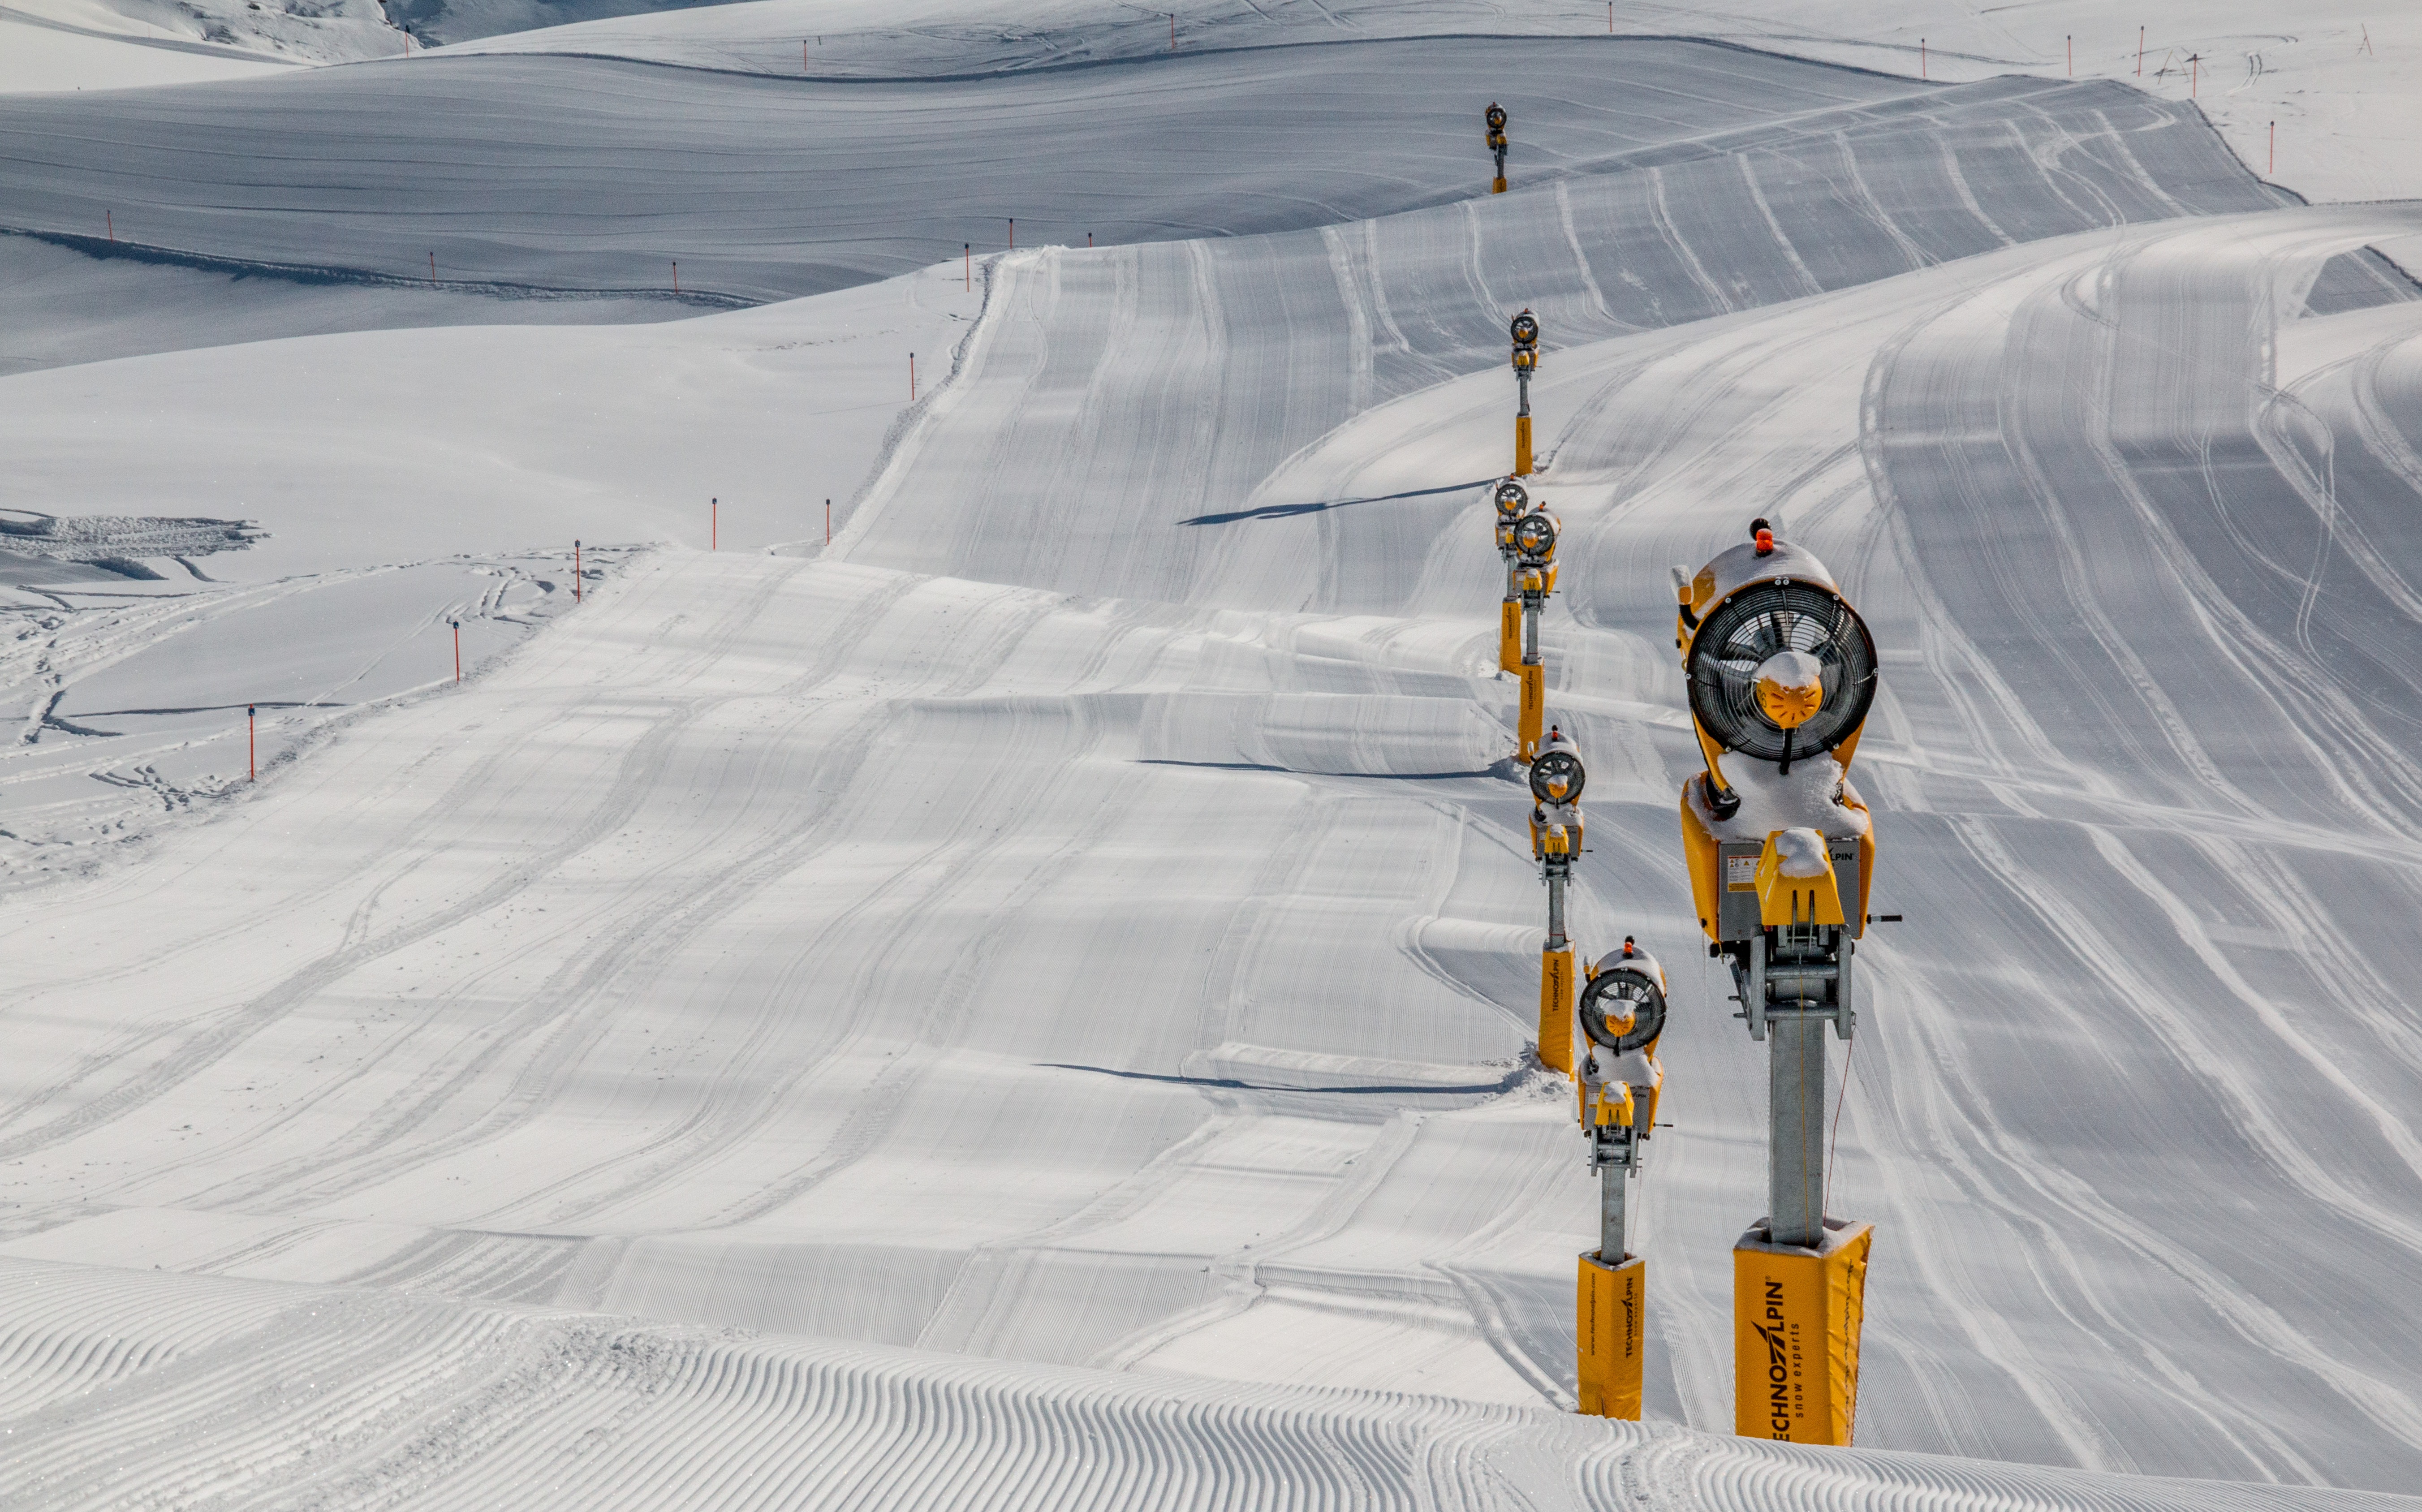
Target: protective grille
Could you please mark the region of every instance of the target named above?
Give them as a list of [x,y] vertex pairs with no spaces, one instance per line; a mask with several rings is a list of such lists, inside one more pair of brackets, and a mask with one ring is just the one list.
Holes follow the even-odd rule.
[[[1578,1009],[1584,1034],[1595,1044],[1617,1054],[1645,1047],[1660,1035],[1667,1016],[1665,996],[1644,973],[1623,966],[1602,971],[1584,987]],[[1617,1032],[1609,1025],[1610,1008],[1617,1016],[1628,1014],[1633,1025],[1628,1032]]]
[[[1861,726],[1874,696],[1877,657],[1872,638],[1857,613],[1834,593],[1811,584],[1777,582],[1754,584],[1733,594],[1708,614],[1691,643],[1686,670],[1692,715],[1727,748],[1767,761],[1795,760],[1829,750]],[[1788,732],[1760,709],[1754,689],[1754,672],[1770,656],[1786,649],[1807,653],[1821,663],[1823,697],[1817,715]]]
[[1563,801],[1570,802],[1578,799],[1585,784],[1585,773],[1578,757],[1565,750],[1550,749],[1540,754],[1530,768],[1530,785],[1534,795],[1542,803],[1557,801],[1549,789],[1550,780],[1561,774],[1568,786]]

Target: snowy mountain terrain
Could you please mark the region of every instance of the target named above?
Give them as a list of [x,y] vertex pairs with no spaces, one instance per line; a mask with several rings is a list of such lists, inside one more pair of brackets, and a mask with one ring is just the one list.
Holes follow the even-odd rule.
[[[2304,204],[2167,83],[2007,73],[1988,47],[1914,78],[1883,24],[1782,55],[1774,21],[1662,8],[1586,36],[1587,6],[1472,26],[1450,5],[1217,8],[1179,19],[1133,8],[754,3],[533,31],[412,58],[0,102],[0,674],[21,732],[1,761],[0,1412],[10,1504],[2410,1508],[2422,1479],[2422,1054],[2416,1054],[2421,559],[2402,525],[2422,499],[2422,208]],[[1832,1209],[1877,1222],[1857,1449],[1810,1450],[1732,1439],[1729,1246],[1764,1202],[1764,1063],[1697,956],[1672,806],[1693,770],[1663,574],[1736,541],[1760,513],[1828,560],[1877,630],[1886,683],[1858,758],[1883,848],[1860,1038],[1841,1085]],[[1596,1221],[1566,1090],[1530,1053],[1543,903],[1513,781],[1486,496],[1510,450],[1503,321],[1527,306],[1546,325],[1537,485],[1567,530],[1546,632],[1551,708],[1592,767],[1575,924],[1584,949],[1635,936],[1676,966],[1665,1130],[1633,1207],[1651,1282],[1645,1425],[1574,1416],[1572,1268]],[[1515,112],[1516,189],[1489,197],[1477,118],[1491,98]],[[789,68],[807,19],[833,26],[813,78]]]

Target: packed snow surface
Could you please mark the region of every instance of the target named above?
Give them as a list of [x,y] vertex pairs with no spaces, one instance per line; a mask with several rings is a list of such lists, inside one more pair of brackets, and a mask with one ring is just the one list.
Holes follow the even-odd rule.
[[[571,55],[428,57],[233,84],[0,102],[0,250],[49,280],[0,395],[0,535],[122,549],[14,554],[0,925],[0,1423],[22,1504],[2409,1508],[2422,1475],[2422,1158],[2417,864],[2422,301],[2386,249],[2422,229],[2415,206],[2306,207],[2259,181],[2184,102],[2109,79],[1918,81],[1669,40],[1409,39],[1169,59],[1069,7],[1093,67],[924,80],[999,17],[936,7],[848,84]],[[1575,937],[1701,959],[1674,809],[1699,759],[1683,710],[1666,564],[1705,562],[1762,515],[1826,562],[1877,633],[1883,685],[1856,758],[1895,926],[1869,933],[1830,1207],[1878,1223],[1856,1450],[1732,1440],[1728,1250],[1764,1200],[1765,1066],[1711,969],[1672,979],[1663,1129],[1631,1205],[1650,1279],[1647,1425],[1573,1416],[1572,1268],[1598,1221],[1565,1087],[1529,1055],[1544,907],[1509,750],[1487,493],[1511,449],[1503,321],[1528,305],[1547,327],[1534,496],[1563,517],[1549,708],[1591,764]],[[1479,195],[1478,107],[1499,97],[1538,134],[1514,194]],[[612,24],[711,41],[742,6]],[[503,323],[512,304],[603,313],[573,327]]]

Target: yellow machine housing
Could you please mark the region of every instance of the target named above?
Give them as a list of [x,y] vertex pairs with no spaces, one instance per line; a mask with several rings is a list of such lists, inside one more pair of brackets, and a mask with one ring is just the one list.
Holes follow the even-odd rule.
[[[1711,831],[1686,787],[1679,805],[1681,831],[1697,919],[1709,941],[1738,941],[1769,924],[1760,872],[1771,835],[1756,839],[1721,838]],[[1813,921],[1843,923],[1855,938],[1864,937],[1876,854],[1871,825],[1858,824],[1868,817],[1867,808],[1854,794],[1845,793],[1839,806],[1854,818],[1827,827],[1849,832],[1826,834],[1829,866],[1834,895],[1830,916]]]
[[[1702,779],[1693,779],[1680,796],[1680,826],[1698,920],[1708,940],[1727,943],[1744,939],[1765,926],[1758,870],[1768,847],[1769,831],[1714,819]],[[1840,592],[1824,563],[1803,548],[1774,539],[1765,550],[1746,543],[1721,553],[1691,577],[1675,569],[1677,602],[1675,643],[1687,669],[1698,634],[1729,600],[1769,585],[1801,585],[1837,598]],[[1868,809],[1846,780],[1863,731],[1855,726],[1827,751],[1809,751],[1801,762],[1831,760],[1846,780],[1823,805],[1800,804],[1784,817],[1786,824],[1813,827],[1826,838],[1835,881],[1839,920],[1855,939],[1864,936],[1875,859]],[[1770,784],[1774,765],[1732,752],[1693,711],[1693,728],[1711,783],[1726,792],[1753,780]],[[1759,706],[1773,719],[1780,690],[1759,687]],[[1796,720],[1814,711],[1792,709]]]
[[[1845,921],[1838,881],[1822,836],[1812,830],[1778,830],[1767,835],[1754,876],[1761,923],[1765,927],[1805,923],[1842,926]],[[1786,842],[1804,836],[1813,854],[1805,865],[1795,865],[1786,858]]]

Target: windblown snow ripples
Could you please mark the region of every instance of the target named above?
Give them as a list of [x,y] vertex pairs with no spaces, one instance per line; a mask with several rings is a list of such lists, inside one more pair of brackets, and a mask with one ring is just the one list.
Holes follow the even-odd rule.
[[[2,1403],[16,1504],[42,1509],[211,1501],[609,1508],[860,1505],[989,1509],[1106,1506],[1302,1509],[1439,1505],[1542,1509],[1634,1506],[1754,1512],[1779,1505],[1997,1512],[2014,1506],[2092,1512],[2270,1512],[2408,1507],[2402,1499],[2178,1482],[2114,1482],[1911,1457],[1743,1445],[1555,1413],[1402,1394],[1241,1386],[1160,1375],[1116,1375],[829,1344],[757,1339],[608,1318],[149,1273],[110,1277],[24,1262],[0,1262],[0,1296],[16,1325],[0,1342],[53,1340],[55,1399]],[[107,1329],[110,1369],[78,1373],[63,1356]]]

